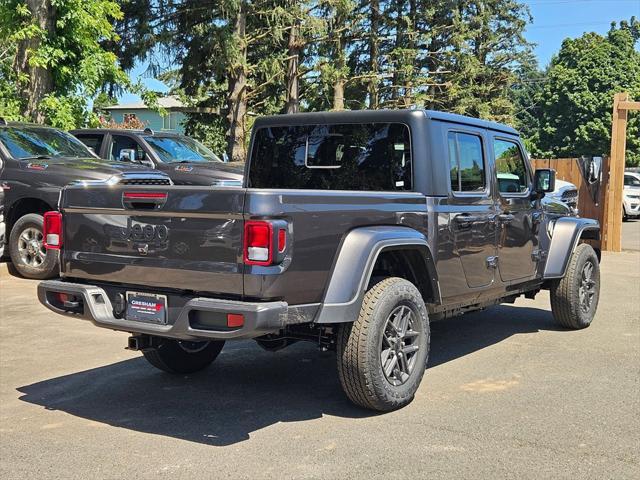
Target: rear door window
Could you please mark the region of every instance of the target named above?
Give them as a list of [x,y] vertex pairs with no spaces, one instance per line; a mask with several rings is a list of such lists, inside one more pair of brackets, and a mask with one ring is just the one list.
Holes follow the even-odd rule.
[[339,190],[402,191],[412,189],[411,150],[409,129],[406,125],[393,123],[372,123],[368,124],[343,124],[267,127],[257,130],[254,140],[249,175],[249,186],[256,188],[269,188]]
[[103,141],[104,139],[104,134],[77,134],[76,137],[95,153],[100,156]]
[[476,135],[458,132],[448,132],[448,142],[450,169],[451,190],[454,192],[460,192],[465,193],[472,192],[479,193],[485,191],[486,185],[483,150],[481,138]]

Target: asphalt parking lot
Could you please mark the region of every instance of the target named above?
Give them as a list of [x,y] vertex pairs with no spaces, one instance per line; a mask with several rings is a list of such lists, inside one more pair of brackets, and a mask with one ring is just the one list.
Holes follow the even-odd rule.
[[630,219],[629,221],[623,222],[622,227],[622,249],[632,251],[640,251],[640,219]]
[[173,377],[153,369],[137,354],[124,350],[126,334],[98,329],[87,323],[53,315],[36,303],[35,282],[9,276],[5,266],[0,266],[0,470],[1,479],[48,478],[387,478],[640,478],[640,252],[604,255],[600,308],[591,328],[580,331],[564,331],[554,326],[548,306],[548,294],[433,325],[432,351],[428,370],[414,403],[402,410],[381,416],[350,406],[340,390],[332,354],[319,352],[310,344],[299,344],[277,353],[264,352],[252,342],[229,343],[212,368],[196,375]]

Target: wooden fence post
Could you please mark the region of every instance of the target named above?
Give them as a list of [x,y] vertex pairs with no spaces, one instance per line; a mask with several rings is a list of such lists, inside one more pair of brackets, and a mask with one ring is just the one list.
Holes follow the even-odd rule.
[[602,249],[617,252],[621,251],[622,207],[623,184],[624,176],[626,144],[627,119],[629,110],[640,110],[640,102],[629,101],[628,92],[614,94],[611,145],[611,151],[609,163],[609,171],[608,188],[605,195],[605,201],[602,224]]

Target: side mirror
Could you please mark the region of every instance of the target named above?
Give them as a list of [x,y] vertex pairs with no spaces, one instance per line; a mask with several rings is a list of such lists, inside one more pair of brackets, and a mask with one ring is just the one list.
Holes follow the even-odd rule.
[[552,169],[536,169],[534,176],[534,191],[537,193],[544,193],[553,192],[555,189],[555,176],[556,172]]
[[122,162],[134,162],[136,158],[136,153],[135,149],[122,149],[119,153],[119,155],[118,160]]

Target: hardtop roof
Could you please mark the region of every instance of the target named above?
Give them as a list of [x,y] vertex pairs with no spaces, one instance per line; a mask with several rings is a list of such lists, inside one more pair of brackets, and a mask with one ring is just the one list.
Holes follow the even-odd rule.
[[409,123],[424,118],[493,130],[514,135],[520,135],[515,129],[507,125],[490,121],[451,113],[432,110],[406,109],[391,110],[385,109],[381,110],[363,110],[320,112],[311,112],[257,117],[254,127],[296,125],[334,123],[362,123],[385,122],[405,122]]

